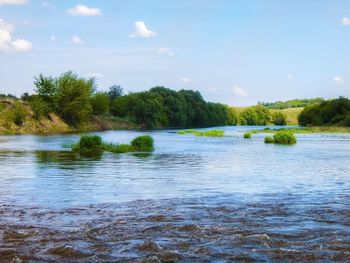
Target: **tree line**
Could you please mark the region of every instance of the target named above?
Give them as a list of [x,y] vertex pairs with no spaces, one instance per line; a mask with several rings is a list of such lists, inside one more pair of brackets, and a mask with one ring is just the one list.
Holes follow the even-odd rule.
[[83,78],[74,73],[69,71],[56,78],[49,76],[44,76],[41,74],[35,78],[35,94],[31,95],[27,94],[22,95],[22,99],[29,102],[33,111],[35,118],[39,119],[45,116],[48,117],[53,112],[57,114],[70,125],[78,125],[89,120],[92,115],[110,115],[118,117],[126,117],[138,124],[143,128],[147,129],[171,127],[177,128],[188,127],[200,127],[213,126],[234,125],[238,123],[238,118],[236,112],[231,108],[223,104],[217,103],[206,102],[198,91],[186,90],[175,91],[164,87],[154,87],[147,91],[124,94],[123,89],[119,86],[114,85],[107,91],[103,92],[97,91],[96,83],[93,78]]
[[305,107],[299,116],[299,124],[305,126],[320,126],[327,125],[332,126],[330,125],[341,126],[350,126],[350,100],[341,96],[340,98],[331,100],[324,101],[318,104]]

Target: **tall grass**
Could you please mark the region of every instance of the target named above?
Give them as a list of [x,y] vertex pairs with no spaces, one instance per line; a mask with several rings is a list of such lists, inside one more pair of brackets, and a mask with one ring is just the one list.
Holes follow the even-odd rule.
[[181,134],[183,135],[188,134],[192,134],[197,136],[212,137],[223,137],[224,135],[224,131],[222,130],[216,130],[200,131],[189,129],[191,130],[188,130],[178,131],[177,134]]

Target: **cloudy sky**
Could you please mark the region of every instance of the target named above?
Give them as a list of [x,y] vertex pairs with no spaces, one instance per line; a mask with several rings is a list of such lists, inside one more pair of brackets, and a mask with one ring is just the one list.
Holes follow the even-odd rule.
[[215,0],[139,0],[120,1],[114,0],[64,0],[0,0],[0,93],[11,93],[19,95],[26,91],[33,91],[33,77],[41,73],[55,76],[70,69],[81,75],[96,77],[101,90],[118,83],[127,91],[141,91],[160,84],[173,89],[198,89],[207,100],[234,105],[249,105],[261,101],[270,101],[297,98],[350,96],[350,1],[332,0],[283,0]]

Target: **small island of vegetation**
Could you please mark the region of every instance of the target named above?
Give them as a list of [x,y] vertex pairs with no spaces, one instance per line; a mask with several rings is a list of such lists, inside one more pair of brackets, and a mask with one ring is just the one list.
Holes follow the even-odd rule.
[[214,130],[200,131],[189,129],[191,130],[186,130],[178,131],[177,134],[183,135],[188,134],[192,134],[197,136],[210,137],[223,137],[224,135],[224,131],[222,130]]
[[297,143],[297,139],[296,138],[292,133],[285,131],[280,131],[271,136],[269,136],[265,137],[265,143],[270,144],[274,143],[275,144],[292,145]]
[[147,135],[143,136],[139,136],[132,140],[130,144],[115,144],[103,142],[100,136],[91,136],[85,135],[80,137],[80,141],[72,146],[72,150],[84,154],[99,154],[105,151],[115,153],[141,152],[150,152],[154,151],[154,142],[152,137]]

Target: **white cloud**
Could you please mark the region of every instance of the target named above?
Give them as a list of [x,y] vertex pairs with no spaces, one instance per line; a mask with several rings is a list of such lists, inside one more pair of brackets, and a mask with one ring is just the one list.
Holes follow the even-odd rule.
[[184,77],[179,80],[184,83],[188,83],[191,82],[191,79],[186,77]]
[[131,38],[140,37],[144,38],[148,38],[155,37],[156,35],[156,33],[147,28],[147,27],[143,21],[138,21],[134,23],[135,31],[131,34],[128,36]]
[[1,19],[0,20],[0,29],[7,31],[10,33],[14,31],[15,27],[11,24]]
[[292,80],[294,77],[292,74],[288,73],[285,75],[287,79],[288,78],[290,80]]
[[73,8],[67,9],[67,13],[68,13],[73,16],[98,16],[102,15],[102,13],[100,9],[96,8],[91,8],[85,5],[79,4]]
[[50,39],[51,41],[55,41],[56,40],[56,36],[52,35],[51,34]]
[[27,0],[0,0],[0,6],[3,5],[23,5],[27,3]]
[[175,53],[169,48],[161,47],[157,49],[157,54],[164,54],[170,56],[175,56]]
[[343,17],[341,22],[343,22],[341,23],[345,26],[350,26],[350,18],[348,17]]
[[248,95],[248,93],[243,89],[238,86],[234,86],[236,87],[233,87],[233,94],[237,96],[244,97]]
[[12,40],[12,36],[11,33],[15,30],[14,26],[1,19],[0,20],[0,52],[23,52],[30,51],[32,48],[32,43],[24,39],[22,39]]
[[82,44],[83,44],[83,43],[82,39],[78,36],[73,36],[71,39],[71,41],[72,43],[77,45]]
[[339,76],[335,76],[333,79],[336,85],[342,86],[344,83],[344,79],[343,78]]
[[85,76],[85,77],[90,78],[94,78],[99,79],[97,78],[102,78],[105,76],[101,73],[95,72],[90,72],[92,73],[87,73]]
[[26,40],[22,39],[17,39],[17,40],[12,42],[14,50],[19,52],[23,52],[30,51],[32,48],[32,43]]

